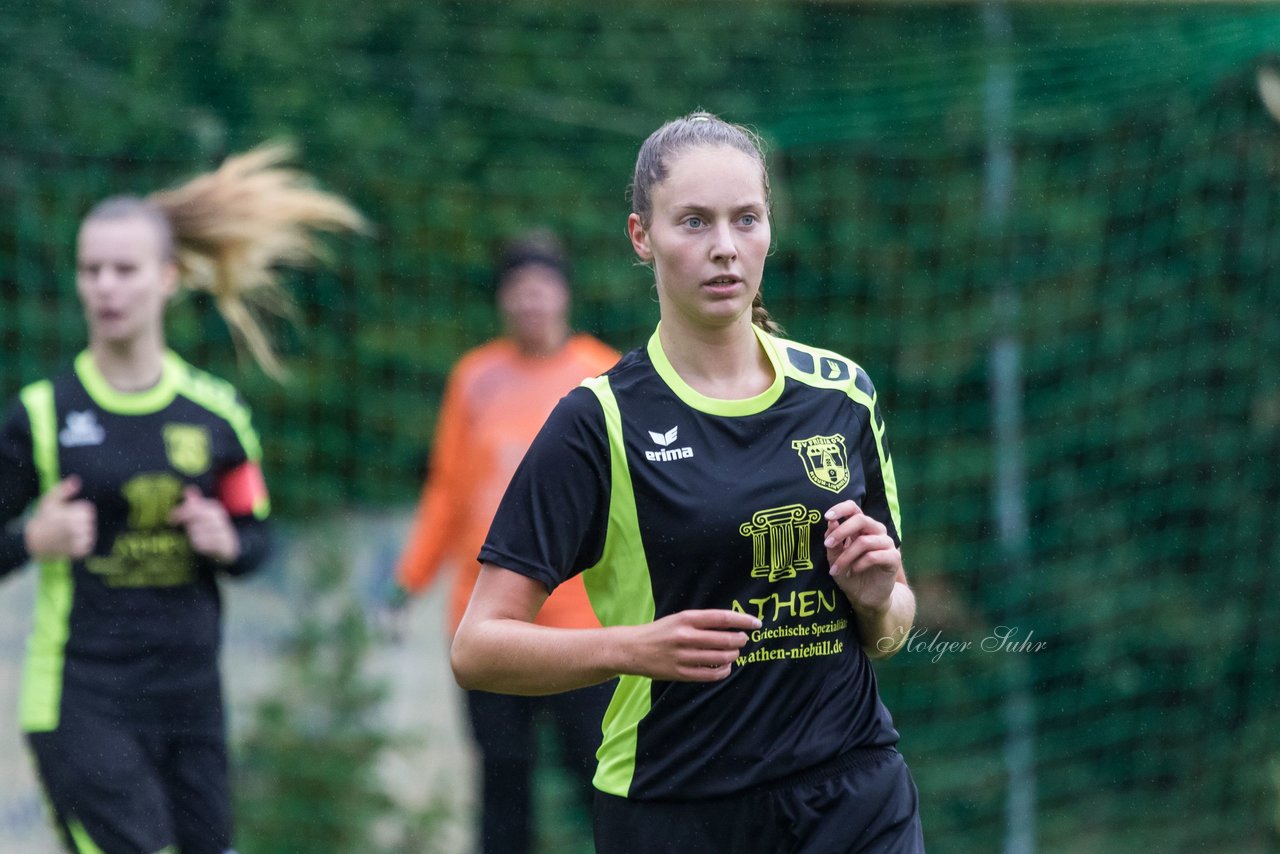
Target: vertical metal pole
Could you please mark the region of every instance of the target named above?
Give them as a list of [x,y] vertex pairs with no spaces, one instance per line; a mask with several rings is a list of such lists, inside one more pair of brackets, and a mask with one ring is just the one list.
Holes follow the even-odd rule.
[[[1016,177],[1011,125],[1014,106],[1014,70],[1011,56],[1012,26],[1006,0],[984,0],[982,9],[988,59],[984,102],[987,134],[984,191],[984,221],[1001,260],[993,296],[995,334],[991,351],[991,396],[995,469],[993,489],[999,549],[1008,577],[1012,605],[1003,611],[1016,629],[1024,584],[1014,583],[1028,571],[1029,554],[1020,341],[1017,333],[1021,302],[1004,255]],[[1004,756],[1008,780],[1004,854],[1033,854],[1035,846],[1034,706],[1026,657],[1013,653],[1005,659],[1007,683],[1003,715],[1006,732]]]

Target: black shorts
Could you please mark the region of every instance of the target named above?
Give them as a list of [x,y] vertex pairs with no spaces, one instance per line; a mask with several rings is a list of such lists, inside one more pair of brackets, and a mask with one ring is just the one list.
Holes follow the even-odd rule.
[[721,798],[685,802],[639,801],[596,792],[595,835],[597,854],[654,854],[677,851],[789,854],[920,854],[924,849],[917,790],[902,756],[893,748],[856,750],[814,771],[802,773],[768,786]]
[[220,733],[178,734],[133,731],[116,722],[83,715],[65,716],[56,731],[26,734],[57,827],[70,851],[110,854],[148,854],[165,851],[180,851],[184,854],[223,854],[231,849],[232,824],[225,742]]

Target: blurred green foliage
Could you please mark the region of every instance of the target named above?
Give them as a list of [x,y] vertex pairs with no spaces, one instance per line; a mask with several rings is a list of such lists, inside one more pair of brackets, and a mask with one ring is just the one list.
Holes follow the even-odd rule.
[[[459,352],[493,334],[489,262],[498,243],[521,226],[549,226],[563,233],[574,257],[576,322],[623,350],[641,344],[657,318],[649,272],[635,265],[623,234],[630,172],[638,143],[663,120],[700,106],[757,126],[771,144],[777,248],[765,276],[768,304],[792,336],[851,355],[870,371],[885,406],[903,502],[907,560],[928,632],[976,643],[1010,618],[1049,647],[1024,659],[1035,694],[1039,837],[1045,851],[1270,850],[1277,842],[1275,768],[1280,752],[1280,645],[1266,628],[1280,608],[1275,511],[1280,494],[1280,287],[1280,130],[1256,98],[1254,75],[1280,43],[1280,12],[1268,5],[1014,4],[1008,39],[993,42],[982,4],[691,3],[379,2],[353,9],[310,2],[44,0],[0,8],[0,379],[9,391],[68,362],[83,342],[70,249],[78,216],[103,194],[157,189],[271,136],[296,140],[304,166],[369,213],[377,235],[335,245],[333,270],[292,277],[302,319],[279,332],[295,376],[282,388],[233,359],[227,334],[208,303],[194,297],[172,309],[171,343],[188,358],[234,379],[256,410],[278,512],[297,519],[339,504],[402,504],[415,496],[445,374]],[[1003,838],[1006,663],[997,654],[905,652],[880,671],[921,789],[931,851],[991,851]],[[1019,344],[1029,541],[1024,561],[1006,561],[997,545],[992,481],[997,456],[1019,451],[992,443],[991,360],[1000,287],[1019,295],[1010,326]],[[1003,67],[1012,83],[1012,206],[1006,223],[993,225],[988,199],[990,81]]]
[[248,854],[352,854],[427,854],[444,851],[441,831],[448,816],[441,798],[419,808],[399,802],[392,794],[379,766],[390,751],[413,749],[417,736],[388,732],[380,711],[389,686],[369,672],[371,639],[362,607],[353,594],[346,566],[346,549],[331,536],[310,544],[315,554],[298,563],[296,622],[276,663],[282,669],[274,689],[258,703],[236,750],[235,793],[238,848]]

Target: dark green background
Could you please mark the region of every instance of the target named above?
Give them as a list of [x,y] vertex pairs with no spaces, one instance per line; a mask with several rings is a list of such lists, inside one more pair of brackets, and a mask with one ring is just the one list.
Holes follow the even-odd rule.
[[[71,249],[78,217],[103,194],[157,190],[269,137],[295,140],[303,166],[370,215],[376,235],[333,243],[334,269],[289,277],[301,321],[278,332],[294,378],[280,387],[234,356],[228,335],[207,301],[192,297],[172,309],[171,344],[189,358],[234,380],[256,410],[277,512],[298,522],[341,506],[402,506],[416,495],[444,376],[458,353],[493,333],[489,261],[500,240],[527,225],[558,229],[573,253],[577,324],[624,350],[642,343],[657,318],[649,273],[635,264],[624,234],[627,183],[638,143],[663,120],[701,106],[758,128],[770,143],[777,247],[766,272],[767,303],[791,336],[853,356],[875,379],[886,412],[903,505],[905,552],[928,634],[975,644],[1005,623],[1048,643],[1038,654],[905,652],[879,672],[921,790],[931,851],[997,851],[1004,836],[1004,711],[1011,681],[1026,680],[1034,696],[1038,839],[1045,851],[1268,851],[1278,844],[1280,741],[1276,502],[1280,488],[1280,382],[1273,371],[1280,343],[1280,129],[1259,103],[1254,77],[1280,43],[1280,11],[1265,5],[1013,5],[1009,39],[993,45],[979,4],[655,3],[617,8],[605,3],[383,2],[361,4],[49,0],[0,8],[0,389],[8,393],[67,362],[83,344]],[[984,104],[993,67],[1009,71],[1013,204],[1003,223],[983,214],[989,134]],[[1019,342],[1025,456],[993,442],[991,354],[1002,330]],[[1025,460],[1026,547],[1001,549],[992,494],[997,456]],[[1018,296],[1018,310],[1002,319],[992,310],[1001,287]]]

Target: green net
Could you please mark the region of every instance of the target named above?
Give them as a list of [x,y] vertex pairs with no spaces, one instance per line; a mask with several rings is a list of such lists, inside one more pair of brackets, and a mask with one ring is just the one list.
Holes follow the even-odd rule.
[[[623,233],[629,172],[640,140],[663,120],[701,106],[759,127],[770,143],[777,242],[764,285],[769,306],[792,337],[852,355],[872,374],[885,406],[903,502],[908,568],[920,597],[919,637],[879,673],[920,789],[930,850],[984,853],[1008,845],[1030,816],[1041,851],[1273,850],[1280,833],[1280,647],[1269,627],[1279,609],[1275,507],[1280,494],[1280,385],[1271,369],[1280,351],[1280,127],[1258,100],[1255,75],[1280,43],[1280,13],[1266,6],[1013,6],[1003,21],[994,6],[660,3],[622,10],[584,4],[383,2],[352,16],[309,2],[196,4],[180,12],[141,2],[104,5],[60,0],[39,16],[0,10],[0,116],[0,387],[9,392],[65,363],[83,344],[71,250],[78,216],[104,194],[161,188],[267,136],[294,137],[306,168],[359,204],[377,224],[373,238],[335,243],[333,270],[290,277],[301,318],[278,332],[294,378],[281,386],[235,360],[226,330],[204,299],[191,298],[172,309],[170,343],[194,362],[233,379],[254,407],[278,512],[297,519],[341,505],[402,506],[416,495],[445,374],[459,352],[493,334],[489,262],[499,241],[523,226],[548,225],[564,235],[574,260],[576,323],[624,350],[643,342],[657,317],[649,273],[635,266]],[[984,651],[1000,625],[1040,647]]]

